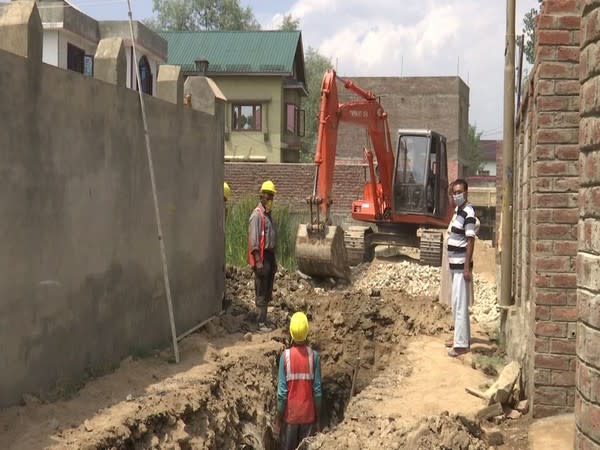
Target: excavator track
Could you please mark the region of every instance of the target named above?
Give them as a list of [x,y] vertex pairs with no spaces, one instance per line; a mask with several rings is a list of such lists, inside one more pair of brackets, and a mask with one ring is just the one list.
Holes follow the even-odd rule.
[[374,256],[374,250],[367,237],[372,231],[370,227],[358,226],[350,226],[345,234],[344,241],[349,265],[354,266],[358,265],[364,262],[369,262],[373,260]]
[[443,240],[443,230],[427,229],[421,230],[420,245],[420,263],[436,267],[440,267],[442,262]]

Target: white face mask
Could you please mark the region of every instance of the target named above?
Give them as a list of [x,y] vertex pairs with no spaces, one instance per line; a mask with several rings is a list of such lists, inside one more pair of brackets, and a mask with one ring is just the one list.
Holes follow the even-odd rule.
[[461,206],[465,201],[465,195],[464,193],[460,193],[458,194],[454,194],[453,197],[454,202],[456,205],[457,206]]

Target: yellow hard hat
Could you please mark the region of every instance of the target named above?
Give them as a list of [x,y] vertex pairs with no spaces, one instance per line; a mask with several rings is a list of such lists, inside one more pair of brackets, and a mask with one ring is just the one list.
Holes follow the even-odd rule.
[[231,191],[229,186],[227,182],[224,182],[224,186],[223,184],[224,190],[224,199],[227,201],[229,199]]
[[306,316],[303,312],[295,312],[291,318],[289,330],[291,336],[293,340],[297,342],[301,342],[305,341],[308,334],[309,329],[308,320]]
[[269,192],[274,194],[276,191],[274,183],[270,180],[267,180],[262,183],[260,191],[263,192]]

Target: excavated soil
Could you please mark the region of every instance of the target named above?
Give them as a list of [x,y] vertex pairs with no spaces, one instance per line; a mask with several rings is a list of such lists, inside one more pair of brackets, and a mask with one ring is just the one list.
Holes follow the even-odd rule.
[[[448,332],[450,328],[449,311],[435,300],[435,295],[414,297],[396,289],[358,289],[326,283],[317,286],[296,273],[280,272],[277,276],[273,303],[268,310],[275,327],[271,333],[257,333],[253,318],[253,281],[251,272],[245,269],[227,268],[227,312],[181,343],[182,362],[178,365],[168,364],[168,351],[156,353],[153,358],[124,361],[116,372],[91,382],[69,399],[47,404],[29,401],[23,406],[8,409],[0,413],[0,438],[4,448],[27,449],[51,448],[162,449],[276,449],[277,436],[271,433],[276,401],[277,358],[288,343],[287,327],[291,313],[304,310],[310,319],[310,344],[321,353],[323,393],[322,433],[312,438],[307,448],[449,448],[472,449],[484,448],[480,429],[461,416],[440,415],[412,423],[369,417],[362,418],[359,426],[347,428],[352,421],[346,415],[353,385],[355,399],[375,380],[383,379],[390,366],[397,363],[413,337]],[[404,356],[406,374],[410,374],[410,363]]]

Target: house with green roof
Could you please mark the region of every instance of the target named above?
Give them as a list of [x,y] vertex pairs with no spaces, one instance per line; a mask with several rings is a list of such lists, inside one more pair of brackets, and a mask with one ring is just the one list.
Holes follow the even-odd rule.
[[301,31],[174,31],[159,33],[168,42],[168,64],[181,66],[184,76],[205,75],[213,79],[227,99],[225,141],[225,161],[288,162],[299,162],[300,142],[304,132],[304,112],[301,108],[301,98],[307,95]]

